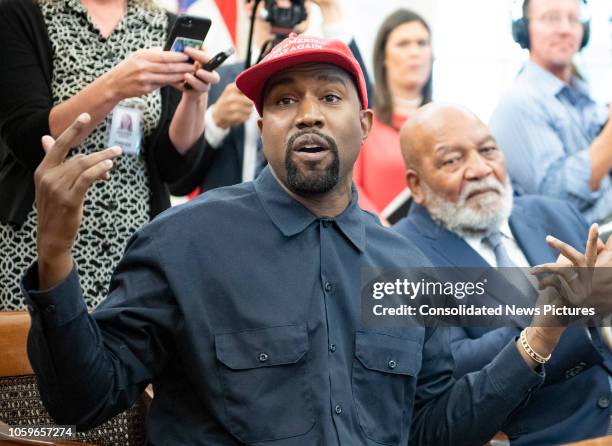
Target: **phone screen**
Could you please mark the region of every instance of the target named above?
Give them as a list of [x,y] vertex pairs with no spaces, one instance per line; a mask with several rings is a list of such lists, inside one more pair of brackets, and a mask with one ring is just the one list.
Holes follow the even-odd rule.
[[190,47],[196,49],[200,49],[203,43],[203,40],[192,39],[185,37],[177,36],[172,44],[171,43],[170,51],[183,52],[186,47]]
[[179,52],[183,52],[185,48],[189,47],[197,49],[200,49],[209,30],[211,25],[210,19],[203,17],[198,17],[186,15],[181,15],[176,20],[173,27],[168,36],[164,49]]

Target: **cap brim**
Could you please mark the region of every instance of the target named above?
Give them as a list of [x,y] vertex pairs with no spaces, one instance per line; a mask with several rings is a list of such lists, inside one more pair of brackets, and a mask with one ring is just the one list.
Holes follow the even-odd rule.
[[338,66],[352,75],[357,83],[358,95],[361,96],[359,83],[360,83],[359,75],[355,70],[354,64],[341,52],[331,49],[323,49],[319,50],[312,50],[306,53],[300,53],[284,55],[272,60],[259,64],[253,66],[241,73],[236,80],[236,84],[241,91],[254,102],[257,109],[260,115],[262,114],[263,92],[266,83],[270,77],[280,71],[289,67],[306,63],[313,63],[332,64]]

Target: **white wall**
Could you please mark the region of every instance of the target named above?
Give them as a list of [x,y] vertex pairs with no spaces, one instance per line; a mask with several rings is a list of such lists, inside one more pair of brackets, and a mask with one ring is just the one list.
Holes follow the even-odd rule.
[[[387,15],[399,7],[413,9],[423,15],[433,28],[433,42],[435,58],[434,71],[434,100],[460,103],[470,108],[486,121],[496,104],[501,93],[512,80],[529,54],[512,41],[510,30],[513,0],[344,0],[345,9],[365,60],[370,69],[372,54],[372,47],[378,27]],[[608,21],[612,13],[612,0],[591,0],[592,22],[592,42],[577,59],[580,69],[591,83],[594,97],[604,102],[612,102],[612,27]]]

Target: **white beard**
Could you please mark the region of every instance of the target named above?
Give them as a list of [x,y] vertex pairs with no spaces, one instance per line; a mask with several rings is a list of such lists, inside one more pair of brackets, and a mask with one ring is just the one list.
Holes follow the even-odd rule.
[[[422,183],[428,210],[433,219],[439,222],[447,229],[458,234],[463,238],[476,236],[485,237],[499,229],[503,222],[509,218],[512,210],[513,202],[513,190],[509,180],[503,185],[496,179],[490,177],[481,181],[467,183],[456,203],[451,202],[433,191],[426,183]],[[470,205],[466,204],[468,196],[474,192],[485,188],[495,190],[499,193],[487,193],[483,197],[470,199]]]

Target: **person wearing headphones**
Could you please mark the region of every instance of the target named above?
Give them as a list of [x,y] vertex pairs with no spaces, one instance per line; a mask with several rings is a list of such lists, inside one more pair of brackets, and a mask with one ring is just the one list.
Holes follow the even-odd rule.
[[587,85],[575,70],[573,58],[589,41],[590,23],[584,13],[587,5],[585,0],[525,0],[522,6],[522,17],[514,21],[512,29],[514,40],[529,51],[530,57],[511,87],[504,95],[490,119],[490,127],[499,145],[505,153],[508,170],[517,193],[547,195],[567,200],[575,204],[589,222],[606,222],[612,217],[612,183],[609,175],[612,165],[612,126],[608,120],[611,110],[597,105],[590,93]]

